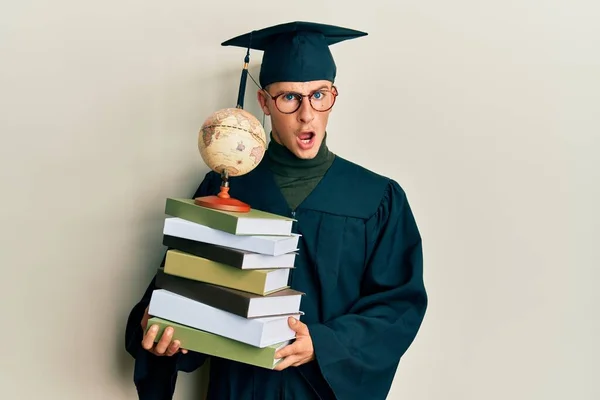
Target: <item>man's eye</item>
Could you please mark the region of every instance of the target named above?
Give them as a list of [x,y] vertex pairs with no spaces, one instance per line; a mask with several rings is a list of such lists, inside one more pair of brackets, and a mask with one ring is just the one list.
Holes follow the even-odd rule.
[[289,93],[284,95],[284,99],[288,101],[292,101],[292,100],[296,99],[296,97],[293,93]]
[[313,98],[317,100],[321,100],[324,96],[324,93],[322,92],[316,92],[313,94]]

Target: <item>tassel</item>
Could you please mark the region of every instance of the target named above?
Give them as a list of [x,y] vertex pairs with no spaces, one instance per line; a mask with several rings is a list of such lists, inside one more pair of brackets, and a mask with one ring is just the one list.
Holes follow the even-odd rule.
[[241,76],[239,89],[237,102],[237,106],[235,107],[242,109],[244,108],[244,101],[246,86],[248,72],[249,58],[249,50],[248,48],[248,52],[245,58],[244,63],[244,64]]
[[236,107],[240,109],[244,109],[244,101],[248,71],[249,62],[250,56],[250,50],[252,43],[252,38],[254,30],[250,34],[248,46],[246,56],[245,56],[243,68],[240,81],[240,85],[238,95],[237,105]]

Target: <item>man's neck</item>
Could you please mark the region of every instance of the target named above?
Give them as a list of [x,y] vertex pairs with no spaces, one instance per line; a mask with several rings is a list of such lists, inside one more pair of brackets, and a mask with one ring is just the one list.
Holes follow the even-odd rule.
[[271,140],[267,152],[270,168],[274,175],[275,180],[280,190],[287,202],[291,210],[295,210],[319,183],[333,162],[335,155],[327,148],[325,136],[317,154],[313,159],[301,159],[297,157],[284,146],[276,142],[271,134]]
[[267,151],[267,155],[269,158],[272,171],[277,175],[289,178],[307,178],[321,176],[326,172],[335,156],[328,148],[326,142],[326,133],[324,137],[318,152],[314,158],[310,159],[300,159],[284,146],[278,143],[271,133],[271,139]]

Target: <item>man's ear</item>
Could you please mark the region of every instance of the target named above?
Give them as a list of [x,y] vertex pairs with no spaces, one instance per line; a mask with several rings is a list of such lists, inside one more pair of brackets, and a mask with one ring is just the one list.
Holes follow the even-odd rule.
[[265,115],[270,115],[270,111],[267,105],[267,94],[261,89],[259,89],[257,93],[257,99],[262,110]]

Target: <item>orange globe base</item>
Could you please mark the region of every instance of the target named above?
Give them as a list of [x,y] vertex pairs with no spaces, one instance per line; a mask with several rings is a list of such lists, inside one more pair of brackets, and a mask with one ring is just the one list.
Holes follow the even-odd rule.
[[252,209],[249,205],[239,200],[230,197],[229,193],[229,187],[221,186],[219,194],[217,195],[198,197],[194,199],[195,204],[205,207],[215,209],[226,211],[241,212],[248,212]]

